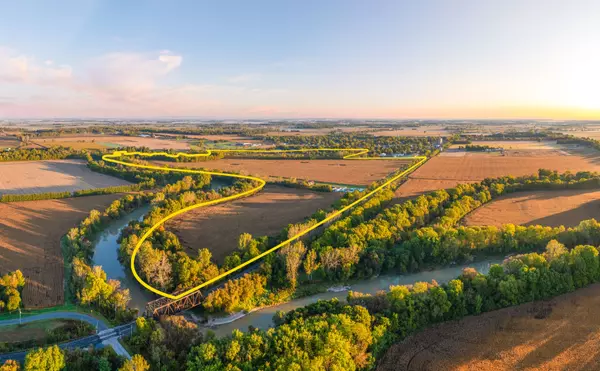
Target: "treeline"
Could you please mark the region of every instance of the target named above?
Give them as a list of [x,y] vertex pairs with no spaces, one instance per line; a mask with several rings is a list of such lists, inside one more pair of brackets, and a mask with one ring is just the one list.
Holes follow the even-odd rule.
[[[211,261],[212,255],[208,249],[200,249],[196,258],[191,258],[184,252],[180,242],[176,235],[166,230],[164,226],[154,231],[151,237],[146,240],[139,250],[136,265],[141,277],[150,284],[164,291],[180,290],[192,287],[202,283],[220,274],[219,268]],[[211,180],[209,175],[198,175],[198,182],[188,175],[174,184],[165,186],[163,192],[156,195],[152,202],[154,206],[141,222],[133,221],[123,229],[119,238],[120,244],[119,256],[122,263],[127,265],[133,250],[144,233],[163,218],[183,208],[203,202],[230,196],[250,190],[256,186],[255,182],[247,180],[236,181],[232,186],[222,188],[218,190],[204,190],[205,182]]]
[[21,370],[28,371],[58,371],[62,370],[77,371],[88,371],[92,370],[107,371],[113,370],[126,371],[147,371],[151,368],[146,360],[139,354],[134,355],[131,360],[127,360],[123,357],[116,354],[112,347],[108,346],[100,348],[78,349],[61,349],[56,345],[45,348],[39,348],[31,351],[26,355],[22,369],[18,361],[12,360],[7,360],[4,364],[0,366],[0,371],[17,371]]
[[[88,168],[92,171],[120,178],[139,185],[140,189],[151,189],[157,186],[163,186],[180,180],[186,175],[178,172],[151,170],[126,166],[119,164],[107,163],[102,160],[96,161],[90,157],[88,160]],[[133,163],[146,164],[148,162],[129,156],[127,160]]]
[[0,312],[6,311],[10,312],[18,309],[21,305],[21,291],[25,284],[25,278],[20,270],[16,270],[16,271],[8,273],[1,277],[0,278]]
[[304,189],[308,189],[313,191],[322,192],[332,192],[333,190],[332,186],[328,184],[317,184],[314,182],[301,179],[291,178],[287,179],[283,178],[281,179],[273,179],[268,181],[268,183],[282,186],[290,188]]
[[96,210],[92,210],[87,218],[82,221],[78,227],[70,229],[62,242],[64,259],[65,259],[68,294],[69,299],[75,300],[80,304],[95,307],[107,317],[119,322],[127,322],[133,319],[135,315],[135,311],[128,309],[127,305],[130,299],[129,290],[120,288],[120,281],[112,279],[107,279],[106,273],[98,266],[92,266],[94,251],[93,239],[104,226],[150,201],[155,196],[151,193],[145,194],[127,195],[115,201],[102,213]]
[[498,148],[493,147],[486,145],[466,145],[465,147],[459,146],[459,150],[460,149],[464,148],[466,151],[471,152],[482,152],[494,150],[497,150]]
[[[328,280],[345,280],[353,278],[363,278],[389,271],[400,272],[415,271],[426,266],[451,263],[454,259],[426,259],[417,252],[408,254],[412,249],[432,245],[430,230],[450,231],[466,214],[499,196],[516,191],[550,189],[579,189],[600,187],[600,175],[588,172],[570,173],[559,174],[555,172],[541,169],[537,175],[517,178],[508,176],[496,179],[487,179],[480,183],[460,185],[453,189],[431,193],[381,211],[376,209],[377,217],[371,212],[366,213],[359,207],[347,217],[338,221],[325,230],[323,234],[312,242],[310,248],[316,250],[318,267],[316,277],[322,276]],[[431,226],[421,230],[414,230],[431,224]]]
[[392,154],[397,154],[401,153],[408,154],[416,153],[428,155],[435,150],[439,139],[434,137],[386,137],[382,136],[376,137],[368,134],[354,133],[333,133],[328,135],[314,136],[264,136],[264,139],[272,142],[279,146],[295,146],[305,148],[366,148],[370,150],[370,155],[377,155],[381,153]]
[[59,199],[77,197],[112,194],[117,193],[124,193],[138,191],[148,188],[148,184],[131,184],[133,185],[114,186],[108,187],[74,191],[74,192],[69,191],[61,192],[50,192],[31,194],[3,194],[0,198],[0,202],[36,201],[40,200]]
[[15,161],[27,161],[48,160],[71,159],[86,159],[86,155],[88,152],[84,150],[76,150],[59,146],[46,149],[28,148],[21,148],[9,151],[0,152],[0,162]]
[[587,245],[579,245],[569,251],[557,241],[551,241],[543,254],[533,253],[511,257],[502,264],[492,266],[488,274],[482,274],[471,268],[465,269],[462,275],[446,284],[420,282],[407,286],[391,286],[389,292],[381,292],[374,296],[350,292],[347,306],[335,300],[313,304],[285,314],[278,313],[276,327],[267,331],[255,330],[244,333],[236,331],[230,336],[220,339],[213,339],[192,348],[188,356],[187,370],[225,369],[338,369],[351,370],[372,368],[390,345],[416,331],[432,324],[532,301],[544,299],[569,292],[600,280],[600,265],[597,248]]

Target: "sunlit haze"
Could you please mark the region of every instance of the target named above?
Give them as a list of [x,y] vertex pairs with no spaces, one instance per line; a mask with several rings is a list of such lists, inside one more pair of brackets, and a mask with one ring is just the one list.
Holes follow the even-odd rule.
[[312,117],[353,118],[509,118],[600,119],[600,1],[395,1],[170,1],[75,1],[5,1],[0,7],[0,118],[89,117],[308,118]]

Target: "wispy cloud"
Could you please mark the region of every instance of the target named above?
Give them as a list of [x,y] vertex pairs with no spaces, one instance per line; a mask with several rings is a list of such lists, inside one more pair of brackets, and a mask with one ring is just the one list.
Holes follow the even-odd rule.
[[237,84],[252,82],[258,81],[261,79],[261,75],[257,73],[251,73],[247,74],[243,74],[235,76],[230,77],[226,80],[230,83]]
[[[271,98],[279,96],[287,90],[251,86],[251,82],[260,81],[260,74],[247,74],[231,77],[228,84],[214,85],[198,83],[168,84],[166,77],[177,72],[183,62],[183,56],[168,50],[143,53],[135,52],[119,52],[109,53],[89,59],[76,67],[58,64],[52,59],[37,59],[7,48],[0,47],[0,82],[6,82],[3,87],[0,83],[0,95],[12,98],[0,104],[0,117],[81,116],[95,117],[118,116],[185,116],[253,114],[265,115],[278,113],[277,107],[272,107]],[[248,111],[247,102],[258,108]]]

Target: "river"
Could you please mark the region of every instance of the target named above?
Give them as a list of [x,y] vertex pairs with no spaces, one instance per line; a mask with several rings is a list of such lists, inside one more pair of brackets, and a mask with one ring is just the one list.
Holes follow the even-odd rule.
[[148,301],[155,299],[155,296],[142,288],[135,279],[129,269],[126,270],[124,266],[118,261],[118,250],[119,246],[117,240],[121,230],[128,225],[130,221],[135,220],[141,221],[146,213],[150,210],[150,206],[148,205],[137,209],[130,213],[125,215],[119,219],[111,222],[96,238],[93,242],[95,246],[93,259],[94,265],[102,266],[109,279],[118,279],[121,283],[121,288],[128,288],[130,291],[131,299],[129,307],[138,309],[142,314]]
[[[94,239],[95,249],[93,260],[95,265],[100,265],[106,273],[108,278],[121,280],[121,288],[129,288],[131,297],[129,307],[138,309],[142,314],[147,302],[158,298],[146,290],[135,280],[128,268],[123,267],[118,259],[118,245],[117,240],[121,230],[133,220],[141,220],[150,209],[149,205],[135,210],[119,219],[112,222]],[[390,285],[406,285],[421,281],[429,282],[434,279],[439,283],[444,283],[459,276],[464,268],[472,267],[483,273],[487,273],[492,264],[502,263],[502,259],[496,258],[477,262],[404,275],[385,275],[351,284],[350,290],[373,294],[381,290],[388,290]],[[208,328],[204,327],[203,330],[210,329],[219,337],[231,334],[234,329],[247,330],[248,326],[262,329],[266,329],[273,326],[272,318],[276,311],[281,310],[286,312],[315,302],[319,300],[328,300],[334,298],[345,300],[348,291],[327,292],[297,299],[284,303],[252,312],[232,322]],[[223,185],[218,183],[217,187]]]
[[[141,221],[146,213],[152,208],[148,205],[137,209],[132,212],[121,217],[120,219],[112,221],[96,238],[93,242],[95,246],[93,261],[94,265],[102,266],[107,275],[107,278],[121,280],[121,287],[130,289],[131,300],[128,307],[137,309],[143,314],[146,303],[157,298],[157,296],[144,289],[134,278],[129,268],[125,268],[118,260],[118,252],[119,246],[117,240],[121,230],[128,225],[130,221],[135,220]],[[211,189],[216,190],[231,185],[231,182],[227,179],[223,179],[215,176],[211,181]],[[126,266],[129,267],[129,261]]]
[[[405,285],[412,284],[416,282],[430,282],[435,279],[438,283],[445,283],[459,276],[464,268],[471,267],[482,273],[487,273],[492,265],[501,263],[503,259],[496,258],[477,262],[404,275],[386,275],[355,283],[350,286],[350,290],[365,293],[374,294],[381,290],[388,290],[390,285]],[[337,298],[345,301],[348,291],[340,292],[327,292],[297,299],[278,305],[261,309],[250,313],[232,322],[208,328],[204,327],[203,330],[210,330],[214,332],[217,337],[229,335],[235,329],[246,331],[250,325],[256,328],[265,329],[273,326],[272,317],[279,310],[287,312],[296,308],[317,302],[319,300],[328,300],[333,298]]]

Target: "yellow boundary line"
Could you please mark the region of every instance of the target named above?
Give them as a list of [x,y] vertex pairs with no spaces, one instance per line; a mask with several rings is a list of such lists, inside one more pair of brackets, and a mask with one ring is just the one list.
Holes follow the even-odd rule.
[[[415,169],[428,159],[424,156],[397,158],[365,157],[357,158],[357,157],[368,153],[369,149],[351,148],[327,148],[322,149],[272,150],[209,150],[205,153],[196,154],[157,152],[147,153],[141,152],[116,151],[111,154],[103,155],[102,160],[130,167],[164,171],[198,174],[205,174],[252,180],[259,182],[258,186],[250,190],[234,195],[193,205],[175,212],[165,217],[152,226],[142,237],[138,242],[131,255],[130,266],[133,274],[137,281],[147,289],[161,296],[175,300],[179,299],[216,282],[225,277],[253,263],[269,254],[294,241],[352,208],[361,202],[384,189],[392,183]],[[173,158],[185,157],[190,158],[207,157],[216,152],[225,153],[229,152],[248,153],[280,153],[303,152],[354,152],[342,158],[348,160],[420,160],[392,178],[357,200],[330,215],[321,221],[253,258],[197,286],[176,295],[166,293],[151,286],[139,277],[134,264],[137,253],[143,243],[155,230],[168,220],[193,209],[223,203],[250,195],[262,189],[266,184],[265,180],[255,177],[235,174],[176,168],[137,164],[116,159],[133,155],[145,157],[163,156]]]

